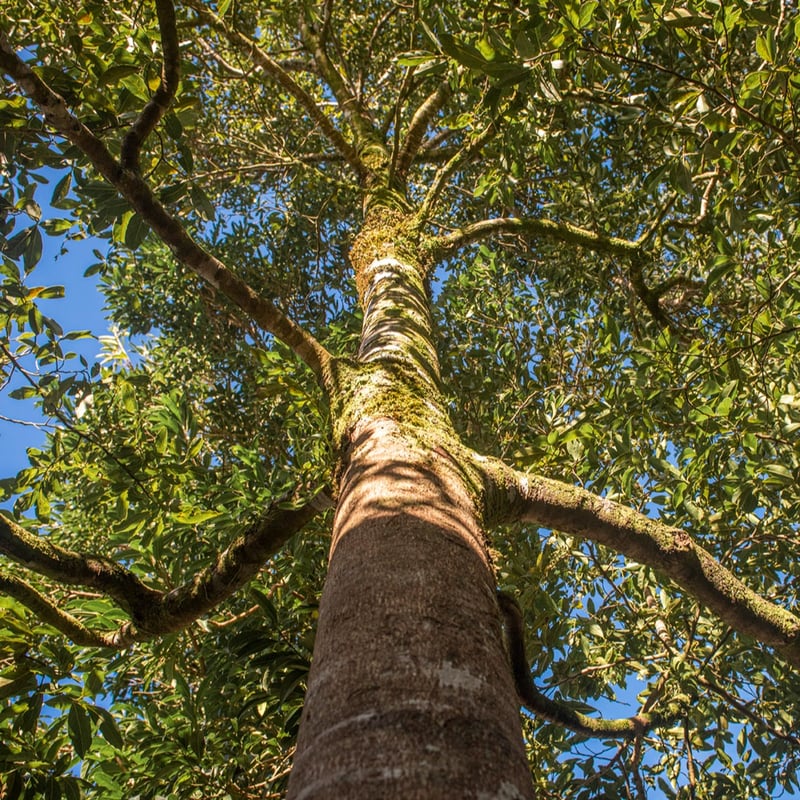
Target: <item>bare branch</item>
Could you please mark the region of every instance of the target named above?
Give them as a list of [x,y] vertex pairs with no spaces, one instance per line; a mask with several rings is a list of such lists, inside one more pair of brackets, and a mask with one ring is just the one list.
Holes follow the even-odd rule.
[[156,9],[161,37],[161,43],[163,54],[161,81],[159,86],[123,139],[120,158],[122,167],[137,173],[140,171],[139,154],[142,144],[153,130],[171,105],[177,91],[180,78],[180,54],[174,6],[171,0],[156,0]]
[[404,180],[415,156],[419,151],[430,122],[451,96],[452,92],[449,81],[443,81],[426,99],[419,107],[412,117],[401,149],[395,167],[395,173],[399,179]]
[[789,611],[768,601],[749,588],[694,541],[685,530],[675,528],[580,488],[550,479],[518,472],[497,461],[487,459],[484,463],[491,496],[487,506],[496,510],[494,521],[524,521],[597,542],[665,575],[734,629],[778,650],[789,663],[800,668],[800,619]]
[[12,76],[24,92],[43,112],[46,122],[67,138],[83,152],[102,176],[113,185],[172,251],[177,259],[200,277],[224,294],[265,330],[284,342],[322,379],[331,356],[316,339],[231,271],[220,261],[201,247],[187,232],[181,223],[168,213],[141,176],[122,167],[98,138],[69,111],[63,98],[56,93],[19,58],[5,35],[0,32],[0,68]]
[[653,728],[672,724],[685,709],[688,698],[674,699],[666,713],[642,713],[628,718],[612,719],[593,718],[576,711],[565,704],[551,699],[538,690],[532,681],[524,646],[524,628],[522,612],[516,600],[505,592],[498,591],[497,598],[503,616],[511,664],[519,697],[524,706],[535,715],[588,737],[618,738],[633,739]]

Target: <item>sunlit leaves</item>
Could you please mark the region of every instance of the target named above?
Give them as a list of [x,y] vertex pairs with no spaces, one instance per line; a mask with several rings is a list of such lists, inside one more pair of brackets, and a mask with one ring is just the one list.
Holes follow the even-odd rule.
[[[432,273],[443,378],[455,427],[469,445],[522,467],[581,484],[684,528],[752,585],[789,606],[797,602],[796,552],[800,464],[796,343],[800,320],[797,213],[798,29],[797,11],[781,4],[534,1],[521,7],[473,2],[406,5],[368,1],[306,8],[318,24],[329,9],[331,52],[345,81],[395,150],[420,103],[445,79],[453,97],[436,115],[409,175],[409,199],[418,203],[447,163],[456,164],[426,220],[438,233],[497,216],[540,217],[646,243],[639,276],[626,260],[543,240],[503,239],[460,253]],[[40,402],[53,424],[46,447],[30,450],[30,466],[2,487],[62,545],[113,556],[152,584],[169,590],[203,568],[272,501],[292,503],[292,491],[328,481],[337,456],[321,391],[298,362],[215,291],[188,278],[124,199],[92,172],[76,149],[56,137],[12,84],[4,82],[0,104],[0,157],[9,174],[0,203],[0,320],[9,354],[0,357],[11,397]],[[108,659],[68,647],[4,604],[0,764],[13,791],[73,797],[80,769],[93,796],[233,797],[246,786],[281,793],[302,700],[326,544],[314,531],[266,565],[259,582],[186,632]],[[648,736],[640,769],[647,788],[684,798],[689,761],[701,772],[695,797],[766,796],[796,785],[793,742],[775,733],[796,730],[796,679],[644,567],[551,531],[493,532],[498,579],[524,600],[534,667],[548,692],[586,709],[617,700],[624,714],[671,694],[690,693],[693,703],[679,726]],[[287,311],[338,355],[354,356],[360,323],[346,254],[362,218],[359,184],[295,98],[181,5],[182,81],[176,100],[142,150],[142,172],[165,207],[256,290]],[[113,154],[160,82],[160,41],[151,2],[131,8],[89,0],[76,10],[61,3],[10,1],[13,32],[40,73]],[[48,243],[88,234],[105,238],[86,272],[100,276],[115,330],[102,339],[98,365],[73,367],[67,343],[86,334],[63,332],[50,309],[61,290],[36,274]],[[611,755],[554,727],[530,723],[526,733],[537,788],[543,797],[634,796],[632,751]],[[320,83],[314,57],[298,43],[298,7],[222,1],[210,7],[276,57],[346,134],[349,108]],[[108,630],[120,625],[122,613],[102,599],[46,585],[72,611]],[[657,295],[662,319],[654,319],[634,280]],[[468,148],[485,133],[480,153]]]

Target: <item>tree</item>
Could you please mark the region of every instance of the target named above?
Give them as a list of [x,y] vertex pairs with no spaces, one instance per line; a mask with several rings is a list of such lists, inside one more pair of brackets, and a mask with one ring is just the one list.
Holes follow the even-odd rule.
[[[58,0],[5,0],[0,50],[3,181],[3,369],[15,397],[37,399],[52,425],[45,449],[29,451],[30,467],[2,484],[15,509],[0,516],[4,797],[502,797],[647,797],[771,797],[797,788],[800,622],[796,616],[800,400],[793,340],[800,324],[798,205],[799,17],[794,3],[530,2],[526,4],[391,2],[260,3],[154,0],[129,8],[88,0],[79,9]],[[97,364],[69,354],[70,333],[41,310],[61,289],[32,285],[45,234],[105,240],[88,272],[100,277],[114,329]]]

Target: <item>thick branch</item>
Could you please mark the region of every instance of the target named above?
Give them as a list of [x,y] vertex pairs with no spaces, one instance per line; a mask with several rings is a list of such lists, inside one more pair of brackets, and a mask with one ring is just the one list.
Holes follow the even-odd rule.
[[77,644],[118,648],[180,630],[210,611],[255,577],[269,557],[278,551],[287,540],[330,504],[324,492],[320,493],[303,507],[287,509],[276,508],[250,527],[216,558],[212,565],[202,570],[181,586],[167,593],[147,588],[131,573],[111,560],[92,556],[83,556],[55,546],[28,532],[0,515],[0,551],[33,571],[66,584],[77,584],[97,589],[116,601],[130,615],[131,620],[112,633],[92,631],[20,579],[0,575],[0,591],[18,599],[44,621],[71,638]]
[[426,99],[415,112],[411,120],[395,166],[395,173],[400,180],[404,180],[411,165],[422,145],[425,134],[432,119],[448,100],[452,93],[449,81],[444,81]]
[[161,82],[158,88],[124,137],[121,148],[121,163],[124,168],[139,173],[139,154],[142,144],[156,126],[171,105],[177,91],[180,78],[180,54],[174,6],[171,0],[156,0],[156,8],[160,32],[163,55]]
[[529,711],[537,716],[586,736],[596,737],[632,739],[655,727],[662,727],[673,723],[684,709],[681,702],[676,701],[671,704],[667,714],[642,713],[629,718],[607,719],[589,717],[560,702],[552,700],[537,689],[532,681],[524,646],[524,629],[522,613],[517,601],[504,592],[497,592],[498,602],[503,615],[511,664],[519,697],[522,703]]
[[170,248],[178,260],[225,295],[263,328],[284,342],[321,378],[331,356],[317,340],[283,313],[272,303],[258,294],[245,282],[232,273],[223,263],[203,249],[186,231],[180,222],[166,211],[141,176],[121,166],[98,138],[69,111],[63,98],[56,93],[19,58],[6,37],[0,33],[0,68],[12,76],[24,92],[43,112],[46,122],[76,145],[88,158],[101,175],[112,184],[142,218]]
[[766,600],[750,589],[691,539],[686,531],[672,527],[580,488],[549,479],[517,472],[496,461],[488,470],[491,484],[488,507],[495,509],[495,521],[525,521],[597,542],[652,568],[668,577],[734,629],[776,649],[794,666],[800,667],[800,619],[785,609]]
[[54,545],[45,537],[31,533],[0,512],[0,552],[19,564],[39,574],[69,585],[78,585],[99,590],[114,600],[129,613],[134,607],[146,607],[159,600],[162,593],[146,586],[132,573],[112,560],[101,556],[80,554]]
[[274,554],[297,532],[329,505],[326,494],[322,491],[313,500],[298,508],[284,509],[276,508],[234,540],[232,544],[217,556],[213,564],[197,573],[192,579],[163,596],[156,607],[138,609],[134,615],[141,638],[150,638],[156,635],[179,630],[210,611],[256,576],[270,556]]
[[640,247],[638,242],[605,235],[581,228],[570,223],[538,218],[507,217],[483,220],[471,224],[451,233],[439,237],[435,244],[440,253],[447,254],[458,248],[497,234],[514,234],[526,236],[542,236],[553,240],[578,245],[599,252],[629,256],[638,252]]
[[200,19],[226,37],[229,42],[238,49],[242,50],[253,63],[260,67],[299,102],[331,144],[337,150],[359,175],[363,175],[365,170],[356,150],[333,124],[325,112],[319,107],[314,99],[303,87],[298,84],[285,68],[248,37],[236,30],[228,27],[223,20],[207,8],[204,2],[197,0],[189,0],[188,4],[198,15]]
[[113,635],[95,631],[88,628],[72,615],[59,609],[48,599],[27,583],[15,577],[0,573],[0,592],[12,597],[32,611],[40,621],[45,622],[65,635],[76,644],[83,646],[104,647],[116,647]]

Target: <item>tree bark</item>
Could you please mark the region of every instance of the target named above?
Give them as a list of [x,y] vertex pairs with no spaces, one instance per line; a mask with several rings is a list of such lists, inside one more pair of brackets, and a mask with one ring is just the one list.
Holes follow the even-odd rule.
[[341,451],[339,490],[328,574],[322,598],[312,666],[288,795],[293,800],[484,798],[531,798],[533,790],[522,738],[518,701],[503,639],[493,570],[481,524],[480,481],[472,474],[447,417],[440,392],[424,266],[397,242],[412,240],[400,219],[387,212],[368,221],[351,254],[365,316],[358,362],[337,365],[338,390],[331,393]]
[[376,417],[354,427],[349,444],[350,462],[345,472],[335,520],[330,566],[322,599],[311,674],[288,796],[295,799],[387,798],[431,800],[437,798],[532,798],[531,780],[523,748],[518,703],[502,639],[493,575],[473,502],[456,462],[409,440],[395,420]]

